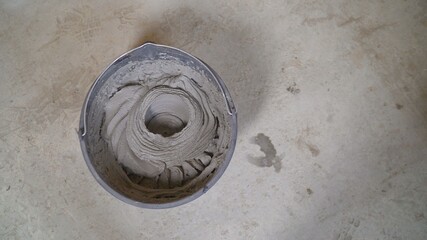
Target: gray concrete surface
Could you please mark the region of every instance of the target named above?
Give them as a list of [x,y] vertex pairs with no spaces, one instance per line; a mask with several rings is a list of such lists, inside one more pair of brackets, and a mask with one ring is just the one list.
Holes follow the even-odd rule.
[[[427,0],[354,1],[299,0],[279,1],[254,0],[246,1],[100,1],[4,0],[0,5],[0,239],[340,239],[427,239]],[[120,202],[100,187],[89,173],[81,154],[76,132],[80,109],[88,88],[102,70],[119,55],[148,40],[179,47],[201,58],[211,65],[225,80],[238,106],[240,130],[235,156],[223,177],[208,193],[195,201],[177,208],[165,210],[138,209]],[[256,160],[264,155],[252,138],[263,133],[262,142],[276,155],[282,166],[259,167]]]

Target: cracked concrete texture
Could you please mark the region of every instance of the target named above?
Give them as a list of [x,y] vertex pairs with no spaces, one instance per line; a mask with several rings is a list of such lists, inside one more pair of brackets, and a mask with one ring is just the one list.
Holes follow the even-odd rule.
[[[427,54],[427,4],[424,0],[362,1],[275,1],[143,1],[33,1],[22,0],[0,2],[0,161],[0,239],[324,239],[424,239],[427,234],[427,191]],[[81,106],[88,89],[99,73],[116,57],[148,40],[181,48],[199,57],[212,66],[226,82],[238,107],[240,130],[237,148],[229,167],[218,183],[202,197],[181,207],[158,211],[135,208],[119,201],[102,189],[90,174],[82,157],[76,133]],[[277,153],[283,153],[280,172],[273,168],[251,164],[250,157],[262,157],[263,153],[251,140],[260,133],[268,137]]]

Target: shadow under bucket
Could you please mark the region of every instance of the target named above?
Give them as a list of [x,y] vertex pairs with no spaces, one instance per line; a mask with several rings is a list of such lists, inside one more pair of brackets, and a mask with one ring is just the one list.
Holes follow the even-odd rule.
[[224,83],[215,71],[199,59],[179,49],[152,43],[147,43],[126,53],[113,62],[95,81],[88,93],[81,112],[79,134],[80,143],[84,158],[92,174],[104,189],[122,201],[139,207],[150,208],[168,208],[182,205],[199,197],[214,185],[225,171],[232,157],[236,142],[237,132],[237,113],[230,95]]

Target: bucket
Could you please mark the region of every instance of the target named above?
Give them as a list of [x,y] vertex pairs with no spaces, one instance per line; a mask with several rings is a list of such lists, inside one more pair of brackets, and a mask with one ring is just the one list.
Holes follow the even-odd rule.
[[232,157],[235,148],[237,133],[237,113],[231,97],[223,81],[215,71],[201,60],[177,48],[151,43],[146,43],[121,56],[108,66],[92,85],[87,95],[82,108],[78,133],[83,156],[91,173],[99,184],[107,191],[120,200],[138,207],[156,209],[175,207],[190,202],[208,191],[219,179],[226,169]]

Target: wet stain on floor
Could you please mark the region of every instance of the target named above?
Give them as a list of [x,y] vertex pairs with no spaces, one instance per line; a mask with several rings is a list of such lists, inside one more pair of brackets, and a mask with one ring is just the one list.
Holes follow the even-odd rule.
[[258,133],[256,137],[253,138],[253,143],[258,145],[265,156],[261,157],[257,157],[249,156],[249,162],[256,166],[261,167],[269,167],[273,166],[276,172],[280,172],[280,171],[282,167],[282,156],[277,156],[277,152],[269,137],[262,133]]

